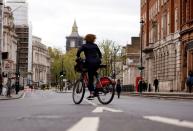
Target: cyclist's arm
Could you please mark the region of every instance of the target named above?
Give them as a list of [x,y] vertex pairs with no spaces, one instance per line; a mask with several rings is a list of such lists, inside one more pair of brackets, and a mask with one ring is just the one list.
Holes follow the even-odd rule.
[[102,58],[102,54],[99,48],[97,48],[97,50],[100,60]]
[[77,56],[79,58],[82,51],[84,51],[84,49],[82,45],[78,50],[77,53],[76,57]]

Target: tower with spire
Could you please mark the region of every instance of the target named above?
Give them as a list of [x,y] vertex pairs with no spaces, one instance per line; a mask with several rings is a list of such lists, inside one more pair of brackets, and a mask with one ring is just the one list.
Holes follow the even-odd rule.
[[76,22],[76,21],[75,19],[73,26],[72,27],[72,31],[69,37],[68,35],[66,38],[66,51],[67,53],[70,49],[75,48],[79,48],[83,43],[83,37],[80,36],[78,32],[78,28]]

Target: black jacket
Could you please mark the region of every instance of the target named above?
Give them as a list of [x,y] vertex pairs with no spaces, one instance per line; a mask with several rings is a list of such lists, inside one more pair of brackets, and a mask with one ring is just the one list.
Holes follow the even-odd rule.
[[116,90],[117,92],[121,92],[121,85],[119,84],[116,85]]
[[159,82],[158,79],[155,79],[154,81],[154,85],[157,86],[158,86]]
[[78,57],[80,57],[81,52],[84,52],[86,59],[86,63],[91,64],[100,64],[101,62],[102,55],[97,45],[93,43],[87,43],[83,45],[78,49],[77,56]]

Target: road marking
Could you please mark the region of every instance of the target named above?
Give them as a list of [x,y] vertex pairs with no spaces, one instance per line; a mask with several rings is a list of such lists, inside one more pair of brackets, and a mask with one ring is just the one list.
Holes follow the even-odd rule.
[[104,110],[112,112],[118,112],[116,113],[122,112],[124,111],[113,109],[114,108],[104,107],[96,107],[96,109],[91,112],[96,113],[102,113]]
[[150,120],[164,123],[173,125],[183,127],[192,128],[193,130],[193,122],[188,121],[184,120],[180,120],[171,118],[156,116],[144,116],[145,119],[149,119]]
[[66,131],[98,131],[99,123],[99,117],[85,117],[83,118],[77,123],[72,127]]
[[98,105],[86,99],[83,100],[90,104],[94,106],[96,106]]

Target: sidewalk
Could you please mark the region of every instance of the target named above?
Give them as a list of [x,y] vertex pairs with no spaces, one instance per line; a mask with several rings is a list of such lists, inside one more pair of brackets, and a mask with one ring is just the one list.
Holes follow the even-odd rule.
[[142,92],[142,94],[141,94],[137,92],[124,92],[121,94],[131,96],[149,97],[158,98],[173,99],[186,99],[193,100],[193,93],[179,92]]
[[72,90],[68,90],[64,91],[66,90],[61,91],[57,90],[52,90],[55,91],[57,93],[72,93]]
[[12,94],[11,97],[4,96],[0,95],[0,100],[7,100],[18,99],[22,97],[24,93],[24,91],[20,91],[16,96],[16,94]]

